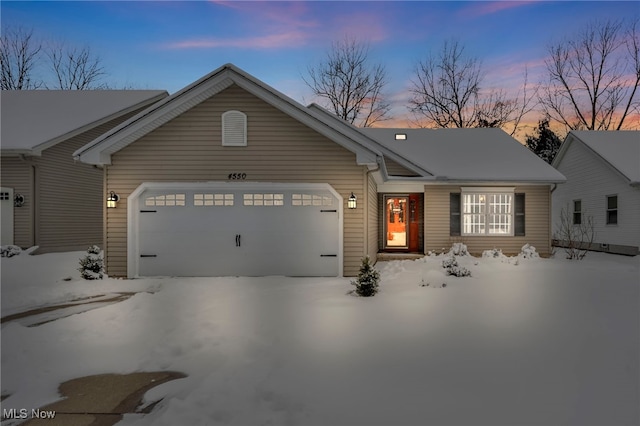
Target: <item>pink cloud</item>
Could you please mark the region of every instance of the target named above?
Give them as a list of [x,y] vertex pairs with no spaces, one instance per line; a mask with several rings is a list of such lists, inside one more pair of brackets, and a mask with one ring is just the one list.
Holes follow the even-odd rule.
[[167,44],[165,47],[171,49],[196,49],[227,48],[264,49],[288,48],[300,46],[305,44],[306,39],[306,35],[299,31],[292,31],[290,32],[260,36],[233,38],[204,38],[180,41]]
[[483,2],[485,1],[472,2],[472,5],[462,10],[462,14],[466,16],[479,16],[492,14],[511,9],[529,5],[538,2],[538,0],[530,0],[526,1],[501,1]]

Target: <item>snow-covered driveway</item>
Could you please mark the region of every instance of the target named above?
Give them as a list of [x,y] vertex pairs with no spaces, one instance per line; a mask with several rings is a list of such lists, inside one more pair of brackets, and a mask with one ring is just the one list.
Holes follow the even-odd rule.
[[[147,394],[148,403],[164,398],[149,415],[127,414],[121,424],[134,425],[516,425],[635,425],[639,424],[640,294],[640,259],[591,253],[581,262],[563,260],[561,253],[551,259],[509,259],[459,258],[460,263],[471,270],[472,278],[444,277],[440,255],[414,261],[377,263],[382,274],[381,293],[370,299],[347,295],[350,279],[252,278],[213,278],[80,281],[75,270],[82,252],[2,259],[2,316],[49,303],[66,301],[78,297],[125,291],[142,292],[125,301],[31,328],[9,322],[2,327],[2,393],[12,395],[3,401],[3,408],[37,408],[56,399],[58,383],[89,374],[168,370],[185,372],[189,377],[156,387]],[[447,288],[432,288],[445,282]]]

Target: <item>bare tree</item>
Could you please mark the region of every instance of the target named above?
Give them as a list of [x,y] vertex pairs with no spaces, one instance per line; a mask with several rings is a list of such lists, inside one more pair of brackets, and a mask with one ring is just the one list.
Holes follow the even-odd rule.
[[21,90],[36,89],[42,86],[42,82],[38,80],[34,79],[33,73],[38,61],[41,50],[41,44],[34,39],[32,30],[27,30],[21,27],[17,28],[10,27],[4,28],[0,39],[0,88],[3,90]]
[[74,48],[69,48],[62,45],[58,45],[48,49],[47,54],[50,60],[52,69],[55,76],[56,82],[53,88],[64,90],[83,90],[103,88],[107,86],[99,83],[100,79],[106,74],[101,64],[100,58],[92,54],[89,47],[84,47],[80,49]]
[[511,135],[515,132],[523,116],[532,109],[532,96],[527,90],[527,75],[525,70],[525,82],[523,88],[514,98],[510,98],[504,90],[485,90],[482,86],[485,76],[478,58],[467,56],[463,45],[455,40],[444,41],[442,49],[436,54],[431,54],[424,60],[417,63],[411,89],[410,109],[418,116],[418,124],[425,127],[449,128],[454,127],[462,128],[469,127],[503,127],[512,126]]
[[546,114],[554,120],[570,129],[603,130],[619,130],[623,128],[627,117],[638,110],[637,90],[640,82],[640,44],[636,20],[625,29],[622,21],[601,21],[592,22],[573,38],[564,40],[549,47],[549,56],[545,62],[549,80],[541,87],[540,102]]
[[304,82],[312,89],[314,95],[324,99],[329,103],[324,105],[332,110],[337,116],[360,127],[369,127],[376,122],[388,119],[390,105],[385,99],[383,91],[387,81],[386,70],[382,64],[370,64],[369,57],[369,46],[346,36],[342,41],[334,42],[325,59],[316,65],[308,68],[308,78],[303,77]]
[[560,218],[560,222],[557,230],[554,234],[555,244],[564,248],[568,259],[582,260],[586,255],[589,249],[591,249],[595,235],[595,223],[592,215],[578,214],[578,217],[572,217],[577,214],[570,213],[568,204],[561,209]]

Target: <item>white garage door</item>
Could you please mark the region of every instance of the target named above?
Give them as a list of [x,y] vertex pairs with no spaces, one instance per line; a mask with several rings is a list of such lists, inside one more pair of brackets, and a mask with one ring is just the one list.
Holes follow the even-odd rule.
[[135,204],[137,251],[136,249],[137,276],[256,276],[273,275],[296,276],[338,276],[341,270],[341,198],[328,184],[195,183],[190,185],[178,184],[145,184],[135,195]]

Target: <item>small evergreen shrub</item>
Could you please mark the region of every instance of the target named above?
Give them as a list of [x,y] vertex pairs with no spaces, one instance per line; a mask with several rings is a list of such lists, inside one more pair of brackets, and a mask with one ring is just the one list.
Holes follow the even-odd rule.
[[356,287],[355,291],[359,296],[368,297],[375,295],[378,291],[380,276],[379,272],[371,266],[369,256],[363,258],[357,280],[350,282]]
[[104,265],[101,255],[101,250],[98,246],[94,245],[87,249],[87,253],[84,257],[80,259],[80,266],[79,270],[83,279],[88,280],[92,280],[103,279]]
[[18,246],[12,245],[7,245],[5,246],[0,246],[0,256],[3,257],[12,257],[21,253],[22,249]]

